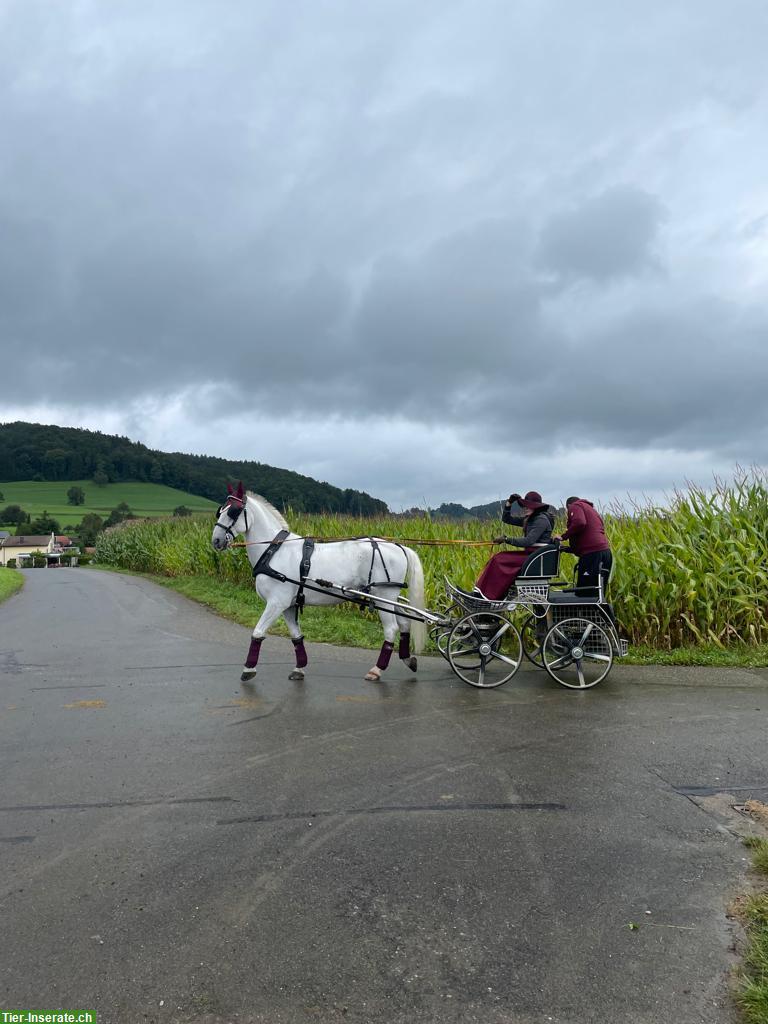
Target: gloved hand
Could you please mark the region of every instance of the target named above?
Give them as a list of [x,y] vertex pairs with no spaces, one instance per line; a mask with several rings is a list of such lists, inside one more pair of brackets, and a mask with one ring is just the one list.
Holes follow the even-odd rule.
[[521,495],[517,493],[513,493],[508,497],[508,502],[510,505],[521,500]]
[[497,545],[508,544],[510,541],[507,536],[502,535],[494,538],[492,543]]

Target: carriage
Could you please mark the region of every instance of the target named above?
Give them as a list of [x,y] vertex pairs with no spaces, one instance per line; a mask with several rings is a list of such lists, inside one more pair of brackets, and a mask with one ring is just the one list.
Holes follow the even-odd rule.
[[[543,668],[559,685],[580,691],[595,686],[609,674],[614,658],[627,655],[627,641],[620,638],[617,624],[606,595],[603,576],[594,588],[571,586],[557,579],[561,557],[558,543],[537,545],[524,563],[511,589],[502,600],[488,600],[477,591],[467,592],[445,579],[446,601],[441,609],[424,609],[424,574],[418,554],[394,538],[359,537],[322,541],[293,534],[281,514],[262,496],[244,492],[242,482],[219,510],[211,539],[215,551],[226,550],[240,534],[252,565],[256,588],[267,604],[255,627],[241,677],[246,682],[256,675],[261,645],[270,626],[282,614],[296,649],[296,666],[289,678],[303,680],[307,658],[298,618],[305,603],[320,605],[351,602],[379,613],[386,636],[378,660],[364,678],[376,682],[389,664],[396,632],[400,632],[399,658],[414,672],[418,663],[410,647],[412,633],[417,654],[422,647],[425,628],[429,627],[437,646],[457,676],[470,685],[483,689],[500,686],[516,674],[524,658]],[[409,586],[410,600],[401,594]]]
[[584,690],[593,687],[606,678],[616,657],[625,657],[628,652],[628,642],[620,637],[617,623],[606,593],[606,580],[601,574],[596,587],[577,587],[559,580],[560,545],[548,544],[529,554],[506,598],[495,601],[487,600],[477,592],[466,592],[445,578],[447,605],[445,622],[432,625],[431,636],[457,676],[470,685],[481,688],[501,686],[516,674],[524,657],[547,672],[558,684],[570,689]]

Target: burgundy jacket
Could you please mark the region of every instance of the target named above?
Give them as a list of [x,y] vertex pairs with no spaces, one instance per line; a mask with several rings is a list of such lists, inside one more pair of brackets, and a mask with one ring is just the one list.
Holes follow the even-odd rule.
[[567,529],[562,536],[563,541],[567,540],[571,551],[579,556],[606,550],[609,550],[609,543],[605,533],[603,521],[600,515],[596,512],[592,503],[584,499],[579,499],[568,507]]

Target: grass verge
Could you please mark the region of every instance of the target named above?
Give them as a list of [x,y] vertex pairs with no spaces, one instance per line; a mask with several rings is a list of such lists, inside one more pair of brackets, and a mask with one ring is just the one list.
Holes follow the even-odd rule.
[[[747,942],[737,999],[747,1024],[768,1024],[768,889],[750,896],[742,906],[741,912],[747,931]],[[768,839],[750,835],[744,842],[751,849],[754,869],[768,881]]]
[[6,599],[23,587],[24,580],[22,574],[15,570],[4,567],[0,569],[0,602]]
[[717,667],[768,667],[768,644],[756,645],[736,644],[727,647],[710,644],[683,646],[671,650],[657,649],[647,645],[631,645],[629,655],[621,662],[626,664],[643,665],[708,666]]
[[[109,566],[92,566],[108,571],[140,576],[173,590],[210,608],[218,614],[252,629],[265,606],[252,587],[205,575],[169,577],[120,569]],[[377,616],[360,610],[351,604],[322,608],[308,607],[302,617],[302,629],[309,641],[330,643],[339,646],[378,648],[381,642],[381,627]],[[648,646],[631,647],[629,656],[616,664],[745,667],[768,666],[768,645],[752,646],[742,645],[726,648],[710,645],[684,647],[670,651],[656,650]],[[288,636],[288,632],[281,618],[268,632],[273,635]],[[427,653],[438,653],[433,644],[427,640]]]

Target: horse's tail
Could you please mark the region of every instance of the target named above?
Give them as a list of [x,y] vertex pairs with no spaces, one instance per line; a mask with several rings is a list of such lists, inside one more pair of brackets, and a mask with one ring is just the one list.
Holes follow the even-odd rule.
[[[409,589],[408,600],[410,604],[418,608],[425,608],[425,595],[424,576],[422,564],[418,554],[410,548],[404,547],[408,564],[408,577]],[[412,621],[410,622],[414,654],[419,654],[423,651],[426,638],[426,629],[424,621]]]

